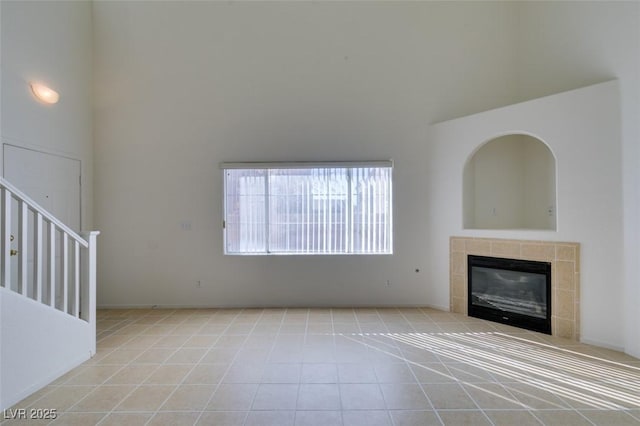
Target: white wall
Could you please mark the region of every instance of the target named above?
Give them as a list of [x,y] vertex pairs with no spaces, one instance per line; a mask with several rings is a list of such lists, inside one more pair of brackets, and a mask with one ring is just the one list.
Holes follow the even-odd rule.
[[556,229],[555,215],[556,193],[556,175],[555,158],[546,145],[528,136],[522,135],[520,137],[523,144],[524,194],[524,216],[523,221],[530,229]]
[[[622,202],[621,153],[619,95],[617,82],[613,81],[433,125],[430,134],[429,174],[427,187],[429,198],[438,200],[438,206],[429,217],[429,246],[430,268],[435,283],[449,283],[449,236],[461,236],[577,242],[581,244],[580,265],[581,340],[617,349],[624,348],[624,312],[619,307],[624,303]],[[557,172],[557,231],[511,230],[462,230],[462,193],[463,169],[467,158],[485,141],[498,135],[512,132],[528,133],[545,142],[555,155]],[[433,297],[438,297],[441,304],[449,300],[448,284],[433,287]]]
[[89,359],[92,355],[91,326],[86,322],[49,307],[4,288],[0,288],[0,359],[0,410],[8,408]]
[[[2,42],[1,58],[2,62],[1,91],[2,126],[0,135],[2,143],[51,153],[81,160],[83,181],[81,213],[83,229],[92,229],[93,170],[92,87],[92,48],[91,3],[87,1],[36,1],[32,2],[12,1],[1,1],[0,6],[2,10],[0,31]],[[37,101],[32,94],[29,85],[29,81],[42,81],[60,94],[60,102],[54,105],[45,105]],[[2,149],[0,145],[0,160],[2,160]],[[0,161],[0,173],[4,162]]]
[[[623,322],[625,331],[624,347],[628,353],[640,357],[640,296],[640,239],[640,112],[640,2],[522,2],[519,13],[518,54],[517,60],[518,76],[518,98],[523,100],[584,86],[617,77],[620,83],[622,126],[622,167],[624,206],[624,262],[625,266],[624,285],[625,297],[617,308],[626,312]],[[619,174],[617,169],[607,172]]]
[[524,158],[523,145],[519,143],[518,136],[506,136],[486,143],[473,157],[475,176],[473,188],[475,197],[474,204],[475,208],[474,225],[479,228],[522,228],[524,223]]
[[[515,5],[510,3],[372,3],[294,2],[290,3],[198,2],[98,2],[94,3],[96,110],[96,225],[100,231],[98,305],[123,306],[139,305],[270,306],[436,305],[448,307],[431,293],[432,272],[425,268],[429,250],[426,218],[436,206],[424,191],[426,154],[425,138],[428,122],[512,103]],[[222,161],[390,159],[394,159],[394,256],[235,257],[222,255],[222,174],[217,165]],[[190,222],[192,231],[181,231],[180,222]]]

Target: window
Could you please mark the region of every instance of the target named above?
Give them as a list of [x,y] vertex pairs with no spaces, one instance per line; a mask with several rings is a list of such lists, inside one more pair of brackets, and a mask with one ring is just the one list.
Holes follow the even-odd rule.
[[392,254],[392,161],[359,163],[223,163],[225,204],[224,227],[226,254]]

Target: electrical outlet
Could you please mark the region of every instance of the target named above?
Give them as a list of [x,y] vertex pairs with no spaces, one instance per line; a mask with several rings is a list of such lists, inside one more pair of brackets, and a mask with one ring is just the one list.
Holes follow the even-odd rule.
[[391,284],[390,280],[386,280],[386,285],[387,287],[391,286]]
[[199,279],[197,282],[196,280],[196,287],[198,288],[202,288],[202,283]]

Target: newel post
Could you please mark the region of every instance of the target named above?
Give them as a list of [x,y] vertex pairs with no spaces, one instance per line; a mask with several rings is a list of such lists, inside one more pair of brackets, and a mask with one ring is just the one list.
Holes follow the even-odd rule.
[[91,356],[95,355],[96,351],[96,290],[97,256],[97,236],[101,233],[98,231],[84,232],[80,235],[88,242],[88,247],[85,251],[86,255],[82,257],[82,271],[81,310],[81,318],[89,323],[91,336]]

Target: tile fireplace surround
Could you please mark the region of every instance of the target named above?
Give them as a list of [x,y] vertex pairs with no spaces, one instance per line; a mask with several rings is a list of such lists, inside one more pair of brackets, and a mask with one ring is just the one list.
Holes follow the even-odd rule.
[[580,273],[580,243],[545,241],[537,241],[460,237],[450,237],[450,311],[457,313],[467,314],[467,255],[474,255],[551,262],[552,266],[552,276],[551,280],[552,292],[552,316],[551,323],[552,335],[579,341],[580,335],[579,287]]

